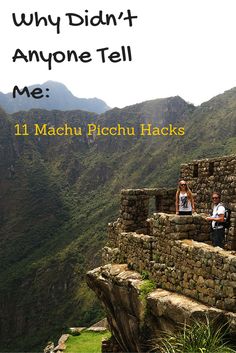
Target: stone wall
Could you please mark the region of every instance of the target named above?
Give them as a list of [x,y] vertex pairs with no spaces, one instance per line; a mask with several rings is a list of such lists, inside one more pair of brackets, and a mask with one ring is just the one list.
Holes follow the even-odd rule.
[[196,208],[197,212],[208,213],[211,211],[211,195],[213,191],[217,191],[221,193],[222,197],[220,200],[232,210],[231,217],[231,228],[229,229],[228,240],[230,249],[236,249],[236,155],[231,156],[199,160],[197,160],[187,164],[182,164],[180,170],[180,179],[183,179],[187,181],[195,195]]
[[[154,280],[161,284],[162,288],[168,289],[197,299],[204,303],[226,310],[236,311],[236,256],[227,251],[196,241],[191,240],[192,236],[187,237],[183,237],[183,233],[179,232],[172,233],[170,229],[169,233],[163,230],[161,233],[159,223],[164,228],[165,220],[169,224],[168,215],[159,214],[154,215],[153,226],[153,235],[158,241],[153,242],[152,253],[153,262],[151,262],[148,270]],[[199,229],[199,233],[195,233],[195,239],[198,240],[198,234],[204,236],[205,226],[200,220]],[[189,227],[187,224],[178,225],[178,219],[184,222],[181,217],[176,216],[175,219],[177,229],[181,231],[181,226]]]
[[[191,322],[192,318],[218,318],[221,323],[228,323],[233,338],[236,328],[236,251],[227,251],[211,245],[209,222],[205,220],[205,213],[209,213],[212,207],[211,202],[211,195],[214,190],[222,193],[222,202],[231,208],[231,226],[228,233],[228,249],[236,249],[235,221],[236,217],[236,177],[235,172],[236,156],[231,156],[191,162],[181,166],[180,179],[187,180],[194,195],[197,213],[190,216],[181,216],[175,215],[175,199],[176,189],[136,189],[122,190],[121,197],[120,215],[117,221],[108,225],[108,241],[103,250],[103,262],[105,266],[88,272],[88,284],[97,294],[106,309],[111,330],[121,351],[140,352],[145,351],[143,344],[148,341],[147,336],[143,336],[143,327],[151,338],[161,335],[163,331],[175,331],[179,323]],[[156,284],[157,289],[148,295],[144,303],[140,298],[143,278],[147,278]],[[113,352],[118,349],[108,342],[103,348]]]
[[[236,155],[226,157],[207,159],[195,161],[187,164],[182,164],[180,170],[180,179],[184,179],[188,181],[190,187],[194,195],[197,213],[210,213],[212,208],[211,199],[211,195],[213,191],[219,191],[222,195],[222,202],[231,209],[231,226],[227,233],[227,243],[228,249],[236,249]],[[147,220],[151,212],[156,212],[175,213],[175,197],[176,189],[154,189],[129,189],[121,191],[121,195],[120,216],[119,221],[121,225],[121,229],[126,232],[134,231],[138,233],[142,233],[149,234],[149,224]],[[201,242],[201,235],[197,238]]]
[[[118,221],[109,225],[109,241],[103,252],[103,259],[104,263],[126,263],[133,269],[141,273],[145,273],[156,282],[158,287],[180,293],[196,299],[203,303],[211,305],[221,309],[228,310],[236,312],[236,256],[232,253],[203,243],[202,241],[209,242],[209,236],[208,225],[204,219],[199,215],[187,216],[179,216],[161,213],[155,213],[152,219],[148,219],[150,235],[133,232],[123,232],[121,223]],[[199,241],[191,240],[195,239]]]
[[191,216],[180,216],[171,214],[159,213],[154,213],[153,218],[149,219],[149,234],[171,240],[176,239],[176,240],[185,239],[191,239],[209,244],[211,244],[210,236],[211,234],[211,228],[209,222],[205,219],[204,215],[198,214],[194,214]]
[[147,219],[149,215],[150,205],[151,201],[154,200],[154,206],[152,211],[167,212],[175,212],[175,197],[176,189],[127,189],[121,191],[120,219],[121,227],[123,231],[133,231],[147,233],[148,231],[148,226]]
[[211,321],[217,320],[218,322],[228,324],[229,334],[229,338],[235,337],[236,331],[236,314],[231,312],[227,312],[198,302],[185,296],[162,289],[152,289],[144,295],[144,290],[147,286],[148,280],[143,280],[139,272],[131,271],[126,264],[114,265],[109,264],[91,271],[87,273],[87,281],[90,288],[94,290],[104,307],[106,312],[110,328],[114,338],[108,342],[103,344],[103,352],[136,352],[140,353],[153,351],[155,340],[163,335],[163,331],[173,333],[185,324],[190,324],[195,320],[206,322],[206,317]]

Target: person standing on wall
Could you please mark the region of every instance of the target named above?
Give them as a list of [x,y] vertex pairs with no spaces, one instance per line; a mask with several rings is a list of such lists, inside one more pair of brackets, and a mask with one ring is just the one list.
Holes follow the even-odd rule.
[[176,194],[176,214],[181,215],[192,215],[193,212],[195,212],[195,208],[193,196],[191,191],[188,186],[186,181],[182,180],[179,183],[178,188]]
[[224,223],[225,207],[220,203],[221,197],[221,195],[217,192],[213,192],[212,196],[213,208],[212,216],[206,218],[207,220],[212,222],[212,245],[214,246],[218,246],[222,248],[224,247],[224,242],[225,234]]

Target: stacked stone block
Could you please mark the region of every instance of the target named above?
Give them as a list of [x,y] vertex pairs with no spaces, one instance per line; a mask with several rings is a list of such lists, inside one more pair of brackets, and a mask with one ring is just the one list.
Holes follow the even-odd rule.
[[[109,224],[108,231],[108,246],[103,249],[103,263],[126,263],[132,268],[142,273],[144,271],[156,282],[158,287],[180,293],[198,300],[206,304],[225,310],[236,312],[236,257],[235,252],[212,247],[210,239],[210,224],[205,219],[205,215],[200,213],[208,213],[211,209],[211,195],[213,191],[220,191],[222,195],[222,201],[231,208],[231,227],[228,234],[229,240],[228,248],[232,250],[236,248],[235,222],[236,218],[236,177],[235,173],[236,155],[227,157],[196,161],[181,166],[181,179],[187,180],[194,194],[198,213],[191,216],[179,216],[174,214],[175,197],[176,189],[136,189],[122,190],[120,216],[116,222]],[[150,218],[149,211],[150,198],[155,198],[155,206],[156,211]]]
[[175,240],[182,239],[191,239],[202,242],[210,243],[210,231],[209,222],[206,221],[204,216],[199,214],[194,214],[191,216],[180,216],[162,213],[155,213],[152,220],[150,220],[152,230],[151,234],[159,237],[164,241],[168,239],[170,240],[175,239]]
[[[140,234],[133,232],[119,232],[117,227],[117,223],[113,223],[110,227],[109,237],[108,241],[108,245],[103,248],[102,258],[103,260],[103,264],[112,263],[127,263],[134,269],[140,272],[145,271],[149,265],[150,261],[152,261],[152,251],[153,247],[152,243],[157,240],[156,238],[148,235]],[[112,235],[112,228],[114,232]]]
[[231,217],[231,226],[228,233],[228,245],[229,249],[236,249],[236,155],[232,155],[225,157],[197,160],[190,163],[181,165],[180,174],[180,178],[188,181],[191,189],[196,196],[195,198],[196,208],[198,212],[205,213],[210,213],[212,208],[211,197],[212,192],[217,191],[221,193],[222,196],[221,201],[232,210]]
[[154,196],[155,196],[156,204],[156,211],[159,212],[171,213],[175,213],[175,202],[176,188],[173,188],[169,189],[157,189],[157,190]]
[[121,206],[120,210],[121,220],[121,226],[124,231],[138,231],[146,233],[147,231],[147,222],[149,207],[149,197],[146,192],[142,189],[138,190],[122,190],[121,195]]
[[153,246],[152,244],[155,238],[150,236],[141,234],[133,233],[121,233],[119,238],[120,244],[119,248],[120,252],[120,260],[125,260],[121,262],[127,263],[135,270],[139,272],[145,271],[148,267],[151,260],[152,262],[152,252]]
[[155,199],[155,211],[164,212],[175,212],[175,197],[176,189],[154,189],[127,189],[121,191],[121,196],[120,217],[121,227],[123,231],[135,231],[141,233],[148,233],[148,224],[147,219],[149,215],[149,209],[150,199],[153,198]]
[[168,246],[162,242],[152,243],[156,249],[153,248],[153,261],[151,262],[148,270],[152,279],[154,279],[161,288],[177,292],[196,299],[202,302],[216,307],[222,309],[236,312],[236,256],[218,248],[214,248],[206,244],[201,244],[192,240],[179,240],[171,242]]
[[[113,227],[116,237],[115,243],[110,242],[110,247],[104,248],[104,263],[127,263],[131,268],[141,272],[148,273],[150,278],[156,281],[158,287],[180,293],[221,309],[236,312],[236,257],[233,253],[185,238],[186,234],[192,231],[190,227],[198,217],[186,216],[184,217],[160,213],[155,215],[151,222],[153,229],[152,236],[130,232],[117,232],[116,223]],[[183,225],[184,219],[188,222]],[[116,246],[114,249],[112,245]]]

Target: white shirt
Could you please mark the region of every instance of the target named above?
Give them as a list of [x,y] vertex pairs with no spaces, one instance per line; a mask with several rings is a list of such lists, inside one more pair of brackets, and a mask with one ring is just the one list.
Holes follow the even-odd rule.
[[188,199],[187,194],[186,192],[180,192],[179,195],[179,211],[188,211],[186,212],[192,211],[191,201]]
[[[221,215],[225,213],[225,207],[223,205],[219,204],[218,205],[214,205],[213,210],[213,212],[212,217],[216,218],[220,217],[218,216]],[[215,226],[216,221],[212,221],[212,228],[214,228]],[[218,228],[219,229],[223,228],[223,225],[221,225],[216,227]]]

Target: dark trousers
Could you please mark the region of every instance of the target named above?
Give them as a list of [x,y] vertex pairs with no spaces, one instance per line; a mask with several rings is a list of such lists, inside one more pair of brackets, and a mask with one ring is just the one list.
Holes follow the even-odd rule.
[[222,248],[224,247],[225,233],[225,232],[224,228],[220,229],[213,229],[212,236],[212,242],[213,246],[218,246]]
[[179,215],[192,215],[192,211],[179,211]]

